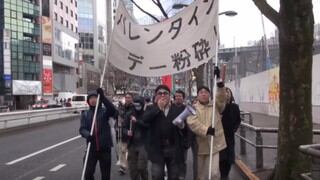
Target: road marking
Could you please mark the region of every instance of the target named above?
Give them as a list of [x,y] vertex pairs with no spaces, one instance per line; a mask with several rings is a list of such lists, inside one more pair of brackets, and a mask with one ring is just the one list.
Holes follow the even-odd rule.
[[55,172],[59,170],[65,166],[67,165],[65,164],[60,164],[55,167],[49,170],[51,172]]
[[39,177],[37,177],[32,180],[41,180],[46,178],[43,176]]
[[81,137],[80,135],[75,137],[74,137],[64,141],[51,146],[38,151],[28,155],[22,157],[12,161],[6,163],[6,165],[12,165],[19,162],[32,157],[44,152],[52,149],[67,143],[77,139]]

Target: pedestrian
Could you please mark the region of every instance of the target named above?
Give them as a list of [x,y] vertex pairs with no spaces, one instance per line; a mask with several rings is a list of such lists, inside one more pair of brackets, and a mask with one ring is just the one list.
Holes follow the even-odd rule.
[[[190,148],[191,144],[191,137],[192,133],[188,127],[187,127],[180,131],[184,132],[183,133],[182,141],[183,139],[183,148],[182,150],[183,158],[180,169],[179,178],[179,179],[184,180],[186,176],[187,164],[187,159],[188,149]],[[180,111],[183,111],[185,108],[186,107],[185,102],[185,92],[179,89],[175,92],[173,99],[174,97],[174,103],[179,109],[180,107]]]
[[68,98],[68,99],[65,105],[67,107],[71,107],[72,106],[71,103],[71,98]]
[[198,102],[194,106],[196,109],[196,115],[192,115],[188,117],[187,122],[190,128],[196,135],[197,142],[198,146],[198,156],[197,160],[198,166],[198,175],[197,180],[203,180],[207,179],[209,170],[210,150],[210,146],[211,136],[214,136],[214,140],[212,150],[213,155],[212,162],[211,176],[213,180],[220,180],[219,163],[219,152],[226,147],[226,144],[220,114],[222,113],[225,106],[225,91],[223,82],[218,82],[218,88],[216,98],[215,112],[214,121],[214,128],[212,127],[213,103],[210,99],[210,91],[208,87],[204,86],[198,88],[197,96]]
[[148,171],[147,167],[148,165],[148,161],[147,154],[145,149],[146,125],[143,124],[141,120],[144,112],[143,107],[144,109],[144,101],[143,97],[138,96],[134,98],[134,103],[135,111],[131,113],[133,114],[129,114],[130,118],[128,118],[124,121],[124,125],[123,129],[126,134],[127,132],[128,138],[128,166],[131,180],[148,180]]
[[130,120],[131,116],[135,111],[135,109],[133,103],[133,96],[131,93],[127,93],[125,96],[125,100],[124,104],[119,110],[119,117],[120,115],[118,124],[119,122],[121,133],[120,131],[121,137],[119,144],[119,171],[120,175],[124,175],[126,172],[128,165],[127,159],[128,147],[127,149],[128,143],[128,135],[123,129],[124,122]]
[[226,106],[222,114],[222,123],[224,131],[227,146],[224,150],[220,151],[220,168],[221,180],[227,180],[231,169],[232,164],[235,162],[235,133],[237,130],[241,122],[240,111],[239,106],[235,103],[234,98],[232,92],[229,88],[226,88]]
[[[89,110],[86,110],[81,113],[81,123],[79,131],[82,137],[84,137],[87,141],[87,145],[89,142],[91,143],[87,164],[85,171],[85,180],[94,180],[94,174],[96,165],[98,160],[100,165],[101,179],[106,180],[110,180],[111,158],[111,149],[113,145],[112,141],[111,130],[109,123],[109,117],[113,116],[116,112],[116,110],[112,103],[104,96],[104,91],[100,88],[95,92],[89,93],[87,98],[87,102],[89,106]],[[95,108],[99,108],[97,110],[96,122],[95,122],[93,134],[91,136],[90,134]],[[97,92],[100,96],[100,99],[105,107],[102,107],[101,103],[97,104]]]
[[145,102],[144,109],[145,111],[148,106],[153,104],[153,102],[152,102],[150,97],[148,95],[146,98],[145,96]]
[[179,169],[183,160],[183,156],[181,152],[183,151],[182,136],[181,130],[177,126],[173,125],[172,121],[181,113],[183,109],[178,107],[174,104],[170,104],[170,89],[165,85],[159,85],[155,91],[155,104],[148,107],[143,116],[142,121],[144,124],[148,125],[147,146],[146,146],[148,157],[152,164],[151,168],[151,172],[152,180],[163,180],[165,175],[165,165],[168,170],[168,180],[179,180]]

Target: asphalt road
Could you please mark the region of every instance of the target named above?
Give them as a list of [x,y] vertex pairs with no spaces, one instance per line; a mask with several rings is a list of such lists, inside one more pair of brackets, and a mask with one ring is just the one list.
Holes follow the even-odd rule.
[[[79,136],[78,130],[79,126],[79,119],[75,118],[70,120],[66,120],[30,128],[0,134],[0,180],[39,180],[43,179],[48,180],[77,180],[81,179],[82,165],[82,161],[85,149],[85,140]],[[128,175],[123,176],[119,176],[114,153],[113,150],[113,156],[111,180],[129,180]],[[192,180],[191,158],[189,154],[187,180]],[[240,175],[233,170],[232,177],[237,177],[232,179],[241,179]],[[97,165],[96,174],[96,179],[100,179],[100,173]]]

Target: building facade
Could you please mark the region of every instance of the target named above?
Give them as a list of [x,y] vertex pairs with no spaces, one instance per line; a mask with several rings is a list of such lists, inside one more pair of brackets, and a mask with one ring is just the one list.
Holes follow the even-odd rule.
[[100,78],[106,58],[106,49],[107,51],[106,42],[107,42],[106,29],[106,6],[107,6],[105,1],[101,2],[97,0],[79,0],[79,6],[78,10],[79,14],[79,33],[80,41],[79,48],[81,56],[80,57],[80,73],[79,86],[78,90],[84,93],[89,91],[94,90],[100,86]]
[[28,1],[22,0],[2,0],[0,3],[0,80],[0,105],[8,105],[12,109],[25,109],[36,100],[36,98],[42,94],[41,71],[42,67],[41,48],[40,39],[41,41],[40,19],[41,9],[39,0]]
[[[50,6],[49,10],[50,14],[50,18],[52,21],[52,33],[51,31],[52,39],[52,57],[53,79],[53,94],[56,94],[60,92],[77,92],[78,72],[78,65],[79,59],[77,46],[79,42],[78,29],[78,0],[44,0],[42,2],[49,1]],[[43,27],[43,31],[45,30]]]

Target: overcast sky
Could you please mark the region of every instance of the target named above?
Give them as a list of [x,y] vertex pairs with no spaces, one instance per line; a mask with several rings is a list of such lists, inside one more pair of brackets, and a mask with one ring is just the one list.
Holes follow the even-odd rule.
[[[263,35],[262,25],[261,20],[261,16],[259,11],[252,1],[253,0],[219,0],[219,12],[230,10],[238,11],[238,15],[233,17],[221,16],[219,18],[220,32],[220,36],[221,44],[223,44],[227,47],[234,47],[234,38],[235,40],[236,46],[246,46],[249,41],[259,40]],[[138,0],[137,2],[145,9],[156,14],[160,14],[156,6],[152,4],[151,0]],[[266,32],[267,38],[274,36],[275,32],[275,26],[266,18],[264,18]],[[320,0],[313,0],[314,11],[315,23],[320,23]],[[268,0],[269,4],[273,7],[278,11],[279,7],[279,0]],[[135,16],[139,18],[140,17],[145,15],[136,11],[135,11]]]

